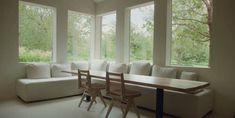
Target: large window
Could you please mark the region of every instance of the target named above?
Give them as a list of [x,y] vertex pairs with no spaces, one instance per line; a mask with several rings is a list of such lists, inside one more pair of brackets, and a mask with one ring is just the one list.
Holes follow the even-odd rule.
[[200,67],[202,66],[207,67],[209,64],[209,48],[211,35],[212,11],[212,0],[172,0],[172,38],[170,43],[171,45],[170,61],[170,65],[190,66],[195,67],[199,66]]
[[19,60],[22,62],[50,62],[52,59],[53,51],[52,43],[55,37],[55,16],[56,12],[55,11],[52,7],[48,7],[24,2],[19,2]]
[[84,14],[72,11],[69,11],[68,14],[68,34],[67,53],[67,58],[69,61],[84,60],[88,60],[90,57],[90,43],[93,36],[92,33],[93,33],[94,25],[94,17],[91,15]]
[[129,52],[129,57],[130,61],[143,60],[147,60],[151,62],[152,62],[153,56],[153,39],[154,21],[154,4],[152,3],[147,5],[135,8],[130,9],[130,29],[129,42],[130,40],[129,47],[130,45]]
[[116,15],[115,13],[111,13],[113,14],[104,15],[100,18],[103,18],[101,19],[102,23],[101,28],[102,33],[101,34],[101,58],[103,59],[110,60],[114,60],[115,58],[116,42],[115,38],[116,40]]

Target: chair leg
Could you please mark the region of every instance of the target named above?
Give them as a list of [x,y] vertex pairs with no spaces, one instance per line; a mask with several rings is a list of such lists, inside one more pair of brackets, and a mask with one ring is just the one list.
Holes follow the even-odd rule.
[[84,101],[85,96],[84,92],[78,106],[79,108],[81,106],[83,99]]
[[88,108],[87,111],[89,111],[93,103],[96,99],[96,96],[98,95],[92,95],[92,99],[91,103],[90,103]]
[[122,102],[120,102],[119,105],[123,114],[124,114],[124,108],[123,110]]
[[106,104],[102,95],[100,91],[99,92],[98,94],[105,107],[106,107]]
[[126,118],[128,112],[132,104],[132,101],[129,101],[128,99],[127,106],[123,115],[123,118]]
[[114,100],[112,99],[107,112],[105,118],[108,118],[109,115],[113,106],[114,102]]
[[133,101],[133,106],[136,112],[138,118],[140,118],[139,110],[138,109],[135,103],[135,101]]

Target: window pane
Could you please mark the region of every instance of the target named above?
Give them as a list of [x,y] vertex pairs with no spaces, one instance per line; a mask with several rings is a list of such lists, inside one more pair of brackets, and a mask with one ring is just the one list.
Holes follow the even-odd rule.
[[115,49],[116,39],[115,41],[116,37],[116,14],[111,14],[103,16],[102,17],[102,33],[101,50],[101,58],[103,59],[110,60],[114,60],[115,58]]
[[170,64],[172,65],[193,66],[208,66],[209,58],[209,54],[210,34],[210,30],[212,18],[212,11],[208,11],[208,9],[212,9],[212,3],[208,2],[212,0],[207,0],[208,4],[208,8],[203,1],[197,0],[172,0],[172,30],[171,51],[171,57]]
[[51,8],[34,5],[28,4],[24,2],[19,2],[19,60],[22,62],[39,62],[41,61],[46,62],[50,62],[52,58],[52,48],[53,30],[55,30],[54,25],[53,26],[54,22],[55,11]]
[[154,18],[154,5],[150,5],[146,6],[137,8],[131,9],[130,14],[130,61],[143,60],[148,60],[151,62],[152,62],[153,54],[153,40]]
[[90,56],[90,41],[92,37],[92,26],[94,17],[90,15],[87,15],[72,11],[69,11],[68,14],[68,34],[67,53],[67,58],[69,61],[82,60],[88,60]]

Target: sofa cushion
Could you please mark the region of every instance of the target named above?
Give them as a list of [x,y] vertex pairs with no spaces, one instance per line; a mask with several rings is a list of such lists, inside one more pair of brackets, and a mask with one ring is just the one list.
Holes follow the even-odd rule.
[[91,70],[102,71],[106,71],[107,63],[107,61],[103,60],[92,60],[90,63],[90,68]]
[[27,64],[26,67],[26,72],[27,78],[34,79],[42,79],[49,78],[51,77],[50,68],[50,64],[44,63],[29,63],[31,64]]
[[72,74],[68,73],[61,72],[61,71],[66,70],[71,70],[71,64],[52,64],[51,67],[51,76],[54,77],[65,77],[72,76]]
[[191,72],[183,71],[181,74],[180,79],[191,80],[197,80],[198,78],[196,73],[195,72]]
[[126,64],[120,63],[111,63],[110,62],[108,71],[111,72],[125,73],[127,73],[127,68]]
[[151,66],[149,62],[145,61],[136,61],[132,63],[130,69],[130,73],[129,71],[130,74],[145,75],[149,75],[150,74]]
[[86,61],[78,61],[76,62],[72,62],[71,65],[71,69],[74,70],[80,69],[83,70],[88,70],[89,68],[89,63]]
[[171,78],[176,78],[176,69],[173,68],[161,67],[154,65],[152,69],[152,76],[162,77]]

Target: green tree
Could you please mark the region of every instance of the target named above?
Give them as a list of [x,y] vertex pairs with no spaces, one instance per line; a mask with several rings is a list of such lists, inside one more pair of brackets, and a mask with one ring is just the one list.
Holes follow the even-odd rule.
[[92,30],[92,16],[88,15],[81,14],[77,12],[69,11],[68,14],[68,31],[67,50],[67,59],[71,61],[78,60],[88,60],[90,56],[90,42]]
[[20,2],[19,5],[19,55],[20,61],[26,62],[33,61],[50,61],[52,57],[52,51],[53,27],[53,16],[54,12],[52,9],[41,7],[34,5],[29,5],[23,2]]
[[189,66],[207,66],[208,64],[209,56],[209,52],[210,36],[211,32],[212,12],[212,0],[201,0],[203,1],[197,0],[172,0],[172,36],[171,57],[171,64]]

